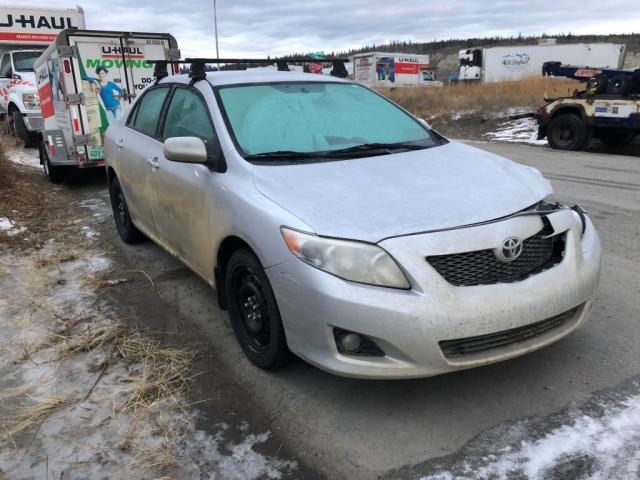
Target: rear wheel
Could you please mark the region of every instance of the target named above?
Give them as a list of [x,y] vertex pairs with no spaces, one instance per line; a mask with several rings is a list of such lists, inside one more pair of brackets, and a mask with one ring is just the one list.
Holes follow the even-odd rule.
[[115,222],[119,235],[124,242],[130,244],[138,243],[146,238],[144,234],[133,224],[125,198],[119,181],[116,176],[111,183],[110,190],[110,198]]
[[290,359],[290,353],[287,346],[285,334],[275,297],[271,288],[270,283],[257,257],[247,249],[239,249],[231,256],[226,271],[226,292],[231,322],[234,332],[243,351],[252,363],[263,369],[275,369],[284,365]]
[[561,114],[556,117],[550,122],[547,133],[548,142],[551,147],[555,149],[566,150],[578,150],[583,147],[588,136],[587,128],[581,119],[577,115],[571,114]]
[[47,148],[43,140],[39,145],[39,151],[41,163],[42,163],[45,175],[47,176],[50,182],[56,184],[61,183],[64,179],[66,171],[64,167],[51,165],[47,151]]

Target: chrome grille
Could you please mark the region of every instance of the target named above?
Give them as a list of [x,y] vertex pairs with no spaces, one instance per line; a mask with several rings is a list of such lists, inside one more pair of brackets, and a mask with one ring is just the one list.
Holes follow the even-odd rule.
[[499,260],[492,249],[425,257],[429,263],[446,281],[456,286],[468,286],[506,283],[521,280],[529,276],[551,267],[562,260],[564,249],[564,234],[547,237],[544,229],[536,234],[524,240],[522,253],[516,260],[509,262]]
[[542,321],[524,326],[512,329],[490,334],[453,340],[448,340],[439,342],[440,347],[446,358],[457,358],[475,355],[494,350],[528,340],[537,337],[562,326],[576,315],[582,306],[581,305],[566,312]]

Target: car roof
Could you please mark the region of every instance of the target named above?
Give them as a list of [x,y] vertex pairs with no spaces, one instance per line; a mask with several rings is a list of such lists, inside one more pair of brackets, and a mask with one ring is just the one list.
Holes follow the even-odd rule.
[[[258,83],[287,82],[323,82],[350,83],[350,81],[328,75],[270,70],[266,71],[257,68],[255,72],[250,70],[235,70],[215,72],[206,72],[206,79],[214,86]],[[188,74],[183,74],[165,77],[160,83],[189,83],[191,79],[189,78]]]

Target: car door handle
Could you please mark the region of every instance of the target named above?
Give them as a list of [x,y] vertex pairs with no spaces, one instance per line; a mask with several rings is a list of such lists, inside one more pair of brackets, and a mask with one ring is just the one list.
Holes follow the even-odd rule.
[[115,144],[118,149],[122,149],[124,147],[124,143],[123,139],[118,140]]
[[160,166],[157,157],[153,157],[155,158],[151,158],[147,159],[148,164],[151,166],[152,170],[157,170]]

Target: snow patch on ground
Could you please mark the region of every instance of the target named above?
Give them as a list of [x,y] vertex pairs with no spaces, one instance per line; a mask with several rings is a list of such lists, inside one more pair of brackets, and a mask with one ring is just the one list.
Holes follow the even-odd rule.
[[12,236],[22,233],[26,232],[27,228],[24,226],[16,226],[15,222],[5,217],[0,217],[0,231],[4,231],[7,235]]
[[39,154],[37,149],[12,149],[7,152],[7,156],[9,160],[17,164],[18,164],[34,168],[42,168],[40,163]]
[[511,435],[515,438],[525,437],[514,443],[497,448],[490,454],[479,459],[467,460],[454,471],[443,471],[425,476],[420,480],[453,480],[525,478],[532,480],[541,480],[551,478],[575,478],[595,480],[640,478],[640,394],[632,394],[623,399],[600,404],[600,414],[580,414],[536,439],[526,438],[527,425],[516,425],[505,437]]
[[530,117],[523,118],[505,121],[499,125],[496,131],[485,134],[488,139],[496,141],[519,143],[524,143],[534,145],[547,145],[547,140],[537,140],[538,127],[535,119]]
[[[269,440],[269,432],[253,433],[245,421],[235,441],[229,426],[221,424],[208,433],[194,428],[197,411],[186,407],[187,399],[165,398],[140,414],[124,408],[125,402],[136,387],[143,365],[126,363],[106,345],[60,357],[67,341],[61,338],[115,325],[117,320],[107,304],[96,292],[110,268],[109,260],[85,242],[76,247],[51,240],[39,251],[0,254],[0,399],[0,474],[12,478],[149,478],[161,477],[199,479],[277,479],[296,470],[297,463],[258,453],[254,447]],[[67,402],[26,430],[11,437],[5,436],[26,409],[59,398]],[[91,210],[102,208],[104,202],[93,199],[82,204]],[[9,219],[1,218],[0,223],[4,228],[16,228]],[[90,222],[93,216],[91,212],[81,223]]]

